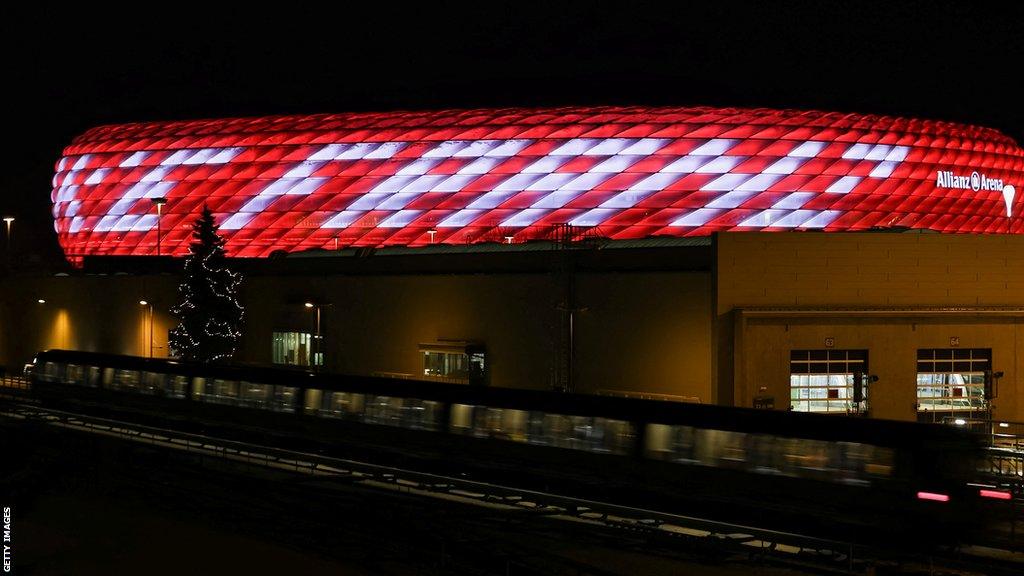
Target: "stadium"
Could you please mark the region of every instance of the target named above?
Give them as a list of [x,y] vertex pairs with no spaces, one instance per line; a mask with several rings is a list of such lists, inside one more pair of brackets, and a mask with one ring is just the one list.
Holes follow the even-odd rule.
[[961,416],[1024,419],[1024,197],[1024,149],[997,130],[939,121],[829,112],[717,108],[569,107],[316,115],[128,124],[93,128],[73,140],[56,163],[52,194],[55,231],[73,272],[57,277],[25,277],[4,287],[4,320],[29,328],[17,341],[0,342],[0,362],[13,370],[46,347],[165,357],[181,257],[188,253],[192,221],[208,206],[245,281],[246,328],[237,360],[289,364],[352,374],[422,377],[487,386],[548,389],[847,415],[853,410],[853,375],[873,376],[862,412],[872,417],[929,421]]

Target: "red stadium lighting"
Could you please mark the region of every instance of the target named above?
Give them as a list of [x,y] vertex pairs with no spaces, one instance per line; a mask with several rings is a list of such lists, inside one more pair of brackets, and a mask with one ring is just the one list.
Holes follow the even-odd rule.
[[944,494],[927,492],[919,491],[917,494],[917,498],[923,500],[935,501],[942,502],[947,502],[951,499],[949,496]]
[[717,231],[917,229],[961,233],[1024,233],[1024,194],[1017,194],[1024,179],[1024,149],[996,130],[942,122],[870,115],[764,109],[609,107],[568,107],[564,108],[337,114],[114,125],[90,129],[65,149],[53,180],[53,213],[60,243],[70,261],[77,262],[87,255],[187,255],[190,239],[187,228],[206,204],[214,212],[229,256],[250,257],[314,249],[498,242],[513,234],[518,241],[547,238],[566,223],[607,239],[708,235]]

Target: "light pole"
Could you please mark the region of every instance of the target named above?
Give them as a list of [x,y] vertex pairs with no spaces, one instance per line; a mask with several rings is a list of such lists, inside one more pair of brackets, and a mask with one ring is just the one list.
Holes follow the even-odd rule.
[[144,299],[139,301],[140,305],[148,308],[149,324],[149,358],[153,358],[153,347],[154,349],[153,341],[154,329],[153,325],[154,317],[154,312],[153,305]]
[[314,371],[318,372],[320,364],[319,359],[322,363],[322,348],[321,325],[321,312],[322,308],[334,305],[330,303],[315,303],[309,300],[303,304],[308,309],[315,309],[315,330],[314,341],[316,344],[312,360]]
[[167,203],[167,199],[164,197],[158,197],[152,199],[153,204],[156,205],[158,213],[157,228],[157,256],[161,256],[161,239],[162,231],[161,227],[162,211],[162,206]]
[[12,249],[11,242],[12,232],[11,234],[12,225],[15,219],[13,216],[7,216],[3,218],[6,226],[6,239],[5,250],[8,267],[10,267],[12,260]]

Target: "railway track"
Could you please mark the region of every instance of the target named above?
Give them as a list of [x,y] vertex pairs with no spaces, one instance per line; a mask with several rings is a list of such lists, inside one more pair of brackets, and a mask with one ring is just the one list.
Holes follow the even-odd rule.
[[[649,551],[696,550],[721,555],[745,556],[755,560],[811,569],[857,574],[897,565],[901,571],[917,568],[932,573],[938,565],[949,571],[994,574],[1018,574],[1024,567],[1013,551],[973,548],[939,551],[923,555],[871,549],[852,543],[793,533],[578,498],[350,460],[109,419],[51,409],[10,398],[0,405],[0,416],[73,432],[89,433],[177,453],[206,469],[234,469],[245,474],[257,469],[286,474],[302,481],[285,483],[289,486],[301,486],[301,496],[337,498],[337,486],[352,486],[414,498],[428,498],[485,511],[482,516],[504,524],[514,522],[519,531],[535,525],[536,520],[559,521],[592,534],[612,533]],[[523,565],[545,555],[543,550],[535,550],[528,556],[508,554],[508,562]],[[598,573],[587,571],[576,565],[576,573]],[[535,572],[546,572],[537,565]]]

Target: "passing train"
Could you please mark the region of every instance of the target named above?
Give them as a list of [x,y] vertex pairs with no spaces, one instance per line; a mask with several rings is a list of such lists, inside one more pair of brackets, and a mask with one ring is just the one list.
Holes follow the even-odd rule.
[[45,403],[75,411],[311,451],[601,501],[871,543],[919,539],[924,544],[950,544],[972,537],[993,504],[972,481],[980,463],[980,443],[966,431],[937,425],[515,389],[478,387],[414,380],[317,374],[291,368],[213,365],[52,349],[38,354],[31,366],[32,391]]

